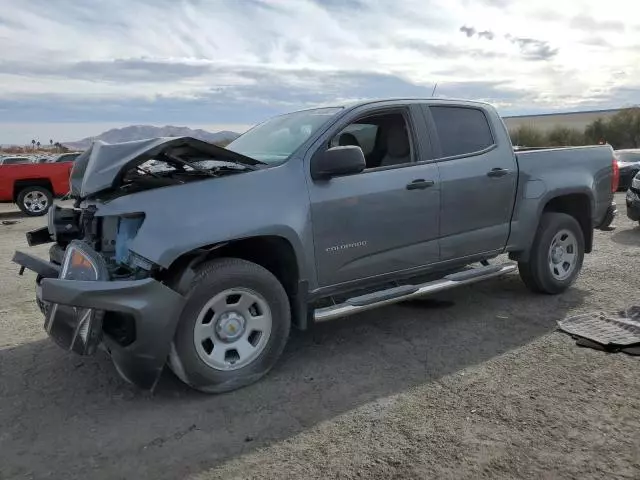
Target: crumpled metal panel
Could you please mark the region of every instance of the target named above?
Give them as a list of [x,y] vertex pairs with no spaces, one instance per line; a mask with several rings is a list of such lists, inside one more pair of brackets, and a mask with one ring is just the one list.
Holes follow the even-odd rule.
[[[580,314],[557,322],[559,329],[579,339],[585,339],[601,346],[603,350],[614,351],[627,351],[628,354],[638,352],[637,348],[629,349],[629,347],[640,347],[640,306],[633,306],[617,314],[596,313]],[[582,345],[591,346],[588,342],[578,342]]]

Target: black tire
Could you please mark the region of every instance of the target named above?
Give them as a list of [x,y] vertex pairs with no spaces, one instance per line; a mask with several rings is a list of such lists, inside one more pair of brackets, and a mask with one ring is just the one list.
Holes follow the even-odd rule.
[[[47,188],[39,186],[26,186],[17,194],[16,203],[21,211],[28,216],[44,216],[53,203],[53,195]],[[37,195],[46,200],[46,206],[39,210],[35,210],[27,204],[27,200],[31,194]]]
[[[560,294],[574,283],[581,270],[584,258],[585,244],[583,232],[577,220],[568,214],[551,212],[543,214],[532,246],[529,261],[519,263],[519,274],[526,286],[534,292],[548,294]],[[577,248],[575,266],[567,278],[560,280],[554,277],[548,261],[549,252],[553,237],[562,230],[568,230],[574,235],[577,241]]]
[[[185,383],[193,388],[208,393],[221,393],[237,389],[255,382],[267,374],[276,363],[282,352],[288,339],[291,325],[291,316],[289,300],[283,286],[273,274],[259,265],[241,259],[231,258],[220,258],[206,263],[199,268],[186,295],[187,302],[180,318],[170,356],[169,365],[173,372]],[[194,330],[198,316],[208,301],[221,292],[235,288],[247,288],[259,294],[266,300],[272,315],[271,333],[264,348],[256,359],[247,365],[236,370],[226,371],[212,368],[201,359],[196,349],[194,338]]]

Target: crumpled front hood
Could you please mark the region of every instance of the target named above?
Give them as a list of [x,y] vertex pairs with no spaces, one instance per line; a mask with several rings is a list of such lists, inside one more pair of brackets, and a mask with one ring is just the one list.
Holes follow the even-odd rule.
[[111,144],[101,141],[94,141],[92,145],[76,159],[72,168],[70,179],[70,192],[74,197],[85,198],[93,194],[112,188],[117,188],[124,174],[129,170],[163,153],[178,152],[182,155],[186,152],[187,156],[182,158],[189,162],[189,155],[200,161],[205,157],[215,160],[224,160],[249,165],[258,165],[259,161],[204,141],[191,137],[159,137],[149,139]]

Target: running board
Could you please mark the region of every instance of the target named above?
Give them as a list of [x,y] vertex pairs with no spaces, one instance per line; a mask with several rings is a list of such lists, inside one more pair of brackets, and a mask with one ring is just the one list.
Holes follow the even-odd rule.
[[512,264],[492,265],[466,270],[445,276],[441,279],[419,285],[408,285],[396,287],[348,299],[343,303],[314,310],[314,322],[322,322],[351,315],[375,308],[454,288],[514,272],[517,268],[517,264]]

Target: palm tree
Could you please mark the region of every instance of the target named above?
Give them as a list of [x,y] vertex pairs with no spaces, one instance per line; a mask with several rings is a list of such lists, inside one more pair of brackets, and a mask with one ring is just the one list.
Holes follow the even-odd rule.
[[53,145],[53,141],[54,140],[50,139],[50,144],[51,148]]
[[38,151],[40,148],[41,144],[38,140],[37,145]]
[[36,140],[34,139],[33,138],[31,142],[32,144],[33,150],[35,150],[35,148]]

